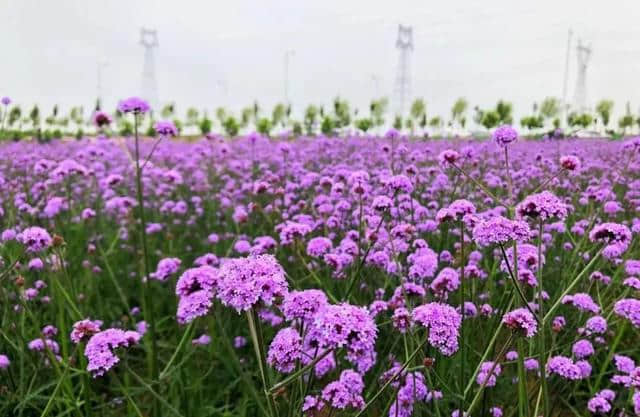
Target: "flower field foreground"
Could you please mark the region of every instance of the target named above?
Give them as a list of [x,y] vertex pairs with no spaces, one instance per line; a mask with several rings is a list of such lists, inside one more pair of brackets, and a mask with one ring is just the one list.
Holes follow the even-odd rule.
[[[141,416],[529,416],[640,415],[640,138],[619,142],[596,140],[525,141],[506,125],[497,130],[492,141],[412,141],[391,130],[384,138],[317,138],[277,141],[256,135],[228,140],[213,136],[189,143],[169,138],[176,131],[170,123],[159,126],[160,139],[120,138],[0,145],[1,298],[0,371],[0,415]],[[122,103],[122,111],[137,116],[147,110],[134,100]]]

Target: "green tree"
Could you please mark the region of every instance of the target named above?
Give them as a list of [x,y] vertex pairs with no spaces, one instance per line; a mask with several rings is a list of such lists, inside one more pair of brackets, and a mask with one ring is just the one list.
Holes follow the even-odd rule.
[[350,125],[351,121],[350,107],[347,101],[336,97],[333,102],[334,119],[333,123],[335,128],[339,129]]
[[426,117],[426,105],[424,100],[418,97],[412,104],[410,110],[410,114],[412,119],[413,119],[411,128],[413,134],[413,127],[420,124],[420,121]]
[[614,103],[612,100],[602,100],[597,103],[596,107],[596,111],[600,118],[605,128],[607,127],[610,121],[612,109],[613,109]]
[[172,101],[172,103],[169,103],[164,106],[163,107],[161,111],[161,117],[165,119],[170,119],[174,117],[175,113],[175,105]]
[[541,116],[546,120],[555,118],[559,115],[560,111],[560,104],[558,99],[551,97],[547,97],[541,103],[539,111]]
[[303,122],[305,129],[306,134],[310,136],[314,133],[313,131],[318,118],[319,110],[317,106],[313,105],[309,105],[305,110]]
[[186,118],[186,125],[189,126],[196,126],[198,123],[199,113],[197,109],[192,107],[191,107],[187,109]]
[[461,97],[456,100],[453,106],[451,111],[452,121],[457,122],[463,129],[466,123],[466,119],[465,115],[468,107],[468,103],[465,99]]
[[499,122],[501,124],[511,124],[513,121],[512,114],[513,108],[511,103],[501,100],[499,100],[496,106],[495,111],[498,116]]
[[274,106],[274,107],[272,111],[272,116],[271,121],[273,126],[276,126],[281,123],[284,127],[284,122],[285,118],[287,115],[287,109],[284,104],[280,103],[279,103]]
[[270,132],[272,128],[272,123],[270,119],[265,117],[258,119],[256,126],[257,131],[263,135],[268,136],[270,135]]
[[633,127],[634,122],[634,118],[632,114],[631,113],[630,103],[626,102],[626,110],[624,115],[619,119],[618,124],[620,128],[622,131],[623,135],[626,134],[627,130],[628,129]]
[[200,120],[199,125],[199,129],[202,135],[205,135],[211,132],[212,126],[212,120],[205,116]]
[[236,119],[232,116],[227,116],[223,123],[222,124],[223,128],[228,136],[233,137],[237,135],[240,127]]
[[369,118],[364,118],[360,119],[356,119],[355,124],[356,128],[366,133],[373,125],[373,121]]
[[329,136],[333,135],[335,126],[334,120],[328,115],[325,115],[322,120],[320,128],[323,135],[328,136]]
[[501,122],[501,116],[497,111],[493,110],[483,112],[480,120],[480,124],[488,130],[492,129],[498,126]]
[[387,110],[388,106],[388,101],[386,98],[382,98],[378,100],[373,100],[370,105],[370,113],[372,121],[374,126],[382,126],[385,121],[384,116]]
[[540,115],[533,115],[529,116],[526,116],[520,119],[520,125],[530,130],[536,129],[545,127],[544,126],[544,118]]

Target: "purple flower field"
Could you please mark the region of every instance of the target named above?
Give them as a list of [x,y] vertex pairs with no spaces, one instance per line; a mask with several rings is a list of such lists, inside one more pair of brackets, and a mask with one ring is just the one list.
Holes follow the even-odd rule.
[[[507,125],[498,128],[492,140],[424,140],[408,138],[393,130],[382,136],[271,138],[255,134],[228,139],[211,134],[191,142],[176,138],[172,122],[157,122],[158,138],[104,136],[42,144],[26,141],[0,143],[0,302],[2,318],[0,338],[0,416],[390,416],[640,416],[640,138],[620,140],[564,139],[528,140]],[[128,99],[119,108],[135,123],[149,109],[145,102]]]

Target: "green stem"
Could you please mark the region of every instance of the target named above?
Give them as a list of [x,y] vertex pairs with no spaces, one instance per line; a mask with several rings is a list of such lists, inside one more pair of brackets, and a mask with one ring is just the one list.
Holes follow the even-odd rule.
[[269,391],[270,389],[270,384],[268,374],[264,347],[264,343],[261,332],[259,332],[257,327],[259,318],[255,309],[252,308],[246,312],[248,321],[250,334],[259,368],[260,376],[262,381],[264,393],[266,397],[270,417],[277,417],[275,401],[272,395]]
[[[135,154],[136,184],[138,205],[140,221],[140,237],[142,245],[144,262],[143,278],[141,283],[142,293],[142,299],[144,306],[144,315],[145,319],[149,325],[149,331],[151,339],[150,362],[150,373],[153,380],[158,380],[158,371],[157,342],[155,320],[153,309],[153,303],[149,301],[148,280],[148,276],[150,272],[150,264],[146,233],[146,222],[144,206],[143,188],[140,161],[140,156],[138,130],[138,114],[134,113]],[[154,401],[154,415],[157,415],[157,401]]]
[[[543,416],[549,416],[550,409],[548,399],[548,388],[546,376],[546,327],[544,321],[540,326],[538,333],[539,349],[539,359],[541,382],[541,391],[543,411]],[[542,255],[542,244],[543,222],[539,221],[538,246],[538,268],[537,272],[538,278],[538,286],[539,290],[538,295],[538,307],[540,316],[544,317],[543,279],[542,268],[543,270]]]

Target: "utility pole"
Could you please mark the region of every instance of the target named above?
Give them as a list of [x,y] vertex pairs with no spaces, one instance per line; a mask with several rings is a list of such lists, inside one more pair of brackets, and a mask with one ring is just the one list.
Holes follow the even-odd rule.
[[581,40],[578,40],[577,51],[578,71],[577,76],[574,102],[575,106],[580,112],[584,112],[588,110],[587,93],[587,85],[586,74],[592,50],[591,46],[584,45]]

